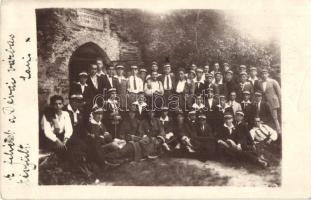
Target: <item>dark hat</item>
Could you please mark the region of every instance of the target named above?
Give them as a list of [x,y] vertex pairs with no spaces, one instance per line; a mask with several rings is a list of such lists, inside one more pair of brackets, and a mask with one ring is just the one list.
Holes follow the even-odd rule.
[[109,94],[114,93],[116,93],[116,88],[110,88],[108,91]]
[[240,68],[246,68],[246,66],[244,65],[240,65]]
[[137,69],[139,68],[135,65],[133,65],[132,64],[131,69]]
[[228,70],[227,69],[226,74],[229,73],[233,74],[233,71],[232,70]]
[[79,76],[87,76],[89,75],[85,72],[81,72],[80,71]]
[[118,65],[117,64],[116,69],[124,69],[124,66],[122,65]]
[[250,91],[246,90],[245,91],[244,89],[243,94],[247,94],[250,95]]
[[144,68],[142,68],[138,71],[142,72],[146,72],[148,71]]
[[70,97],[70,99],[82,100],[83,99],[83,95],[81,94],[72,94]]
[[256,93],[255,91],[255,96],[262,96],[262,92],[261,91],[257,91]]
[[243,75],[247,75],[247,73],[245,72],[241,72],[240,75],[242,76]]
[[236,115],[237,114],[244,116],[244,115],[243,111],[239,110],[240,111],[236,111]]

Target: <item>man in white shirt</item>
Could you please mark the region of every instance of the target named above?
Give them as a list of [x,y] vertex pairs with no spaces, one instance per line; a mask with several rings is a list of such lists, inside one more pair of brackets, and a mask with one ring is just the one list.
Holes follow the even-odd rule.
[[195,93],[196,95],[203,94],[203,90],[205,89],[204,84],[204,80],[202,79],[203,75],[203,69],[201,68],[197,68],[196,71],[195,89]]
[[48,140],[51,148],[57,151],[58,152],[62,152],[66,150],[67,150],[66,144],[71,137],[73,132],[73,130],[70,117],[68,112],[64,111],[63,112],[64,100],[61,96],[57,95],[55,95],[50,98],[50,102],[51,108],[46,112],[44,114],[41,121],[41,124],[43,131],[44,134]]
[[178,70],[178,80],[177,80],[175,92],[178,96],[179,108],[183,110],[187,109],[186,108],[185,101],[185,92],[187,80],[186,81],[185,70],[186,69],[180,68]]
[[164,96],[164,104],[168,106],[169,106],[169,99],[172,95],[174,91],[176,86],[176,82],[175,77],[173,73],[171,73],[171,68],[170,64],[166,64],[165,66],[164,64],[164,74],[161,76],[159,78],[163,85],[164,93],[163,98]]
[[255,67],[250,67],[250,76],[248,80],[252,85],[253,87],[253,89],[256,93],[256,91],[260,90],[259,85],[259,80],[257,76],[257,68]]
[[138,67],[134,65],[132,67],[131,65],[132,74],[128,79],[128,105],[131,105],[135,100],[136,102],[137,95],[139,92],[143,92],[144,91],[144,87],[142,79],[138,76]]
[[146,83],[145,82],[144,90],[147,97],[147,102],[149,106],[153,105],[156,110],[156,108],[160,109],[163,105],[164,101],[163,97],[164,91],[162,82],[158,80],[158,73],[155,71],[154,70],[151,74],[151,79],[148,79]]

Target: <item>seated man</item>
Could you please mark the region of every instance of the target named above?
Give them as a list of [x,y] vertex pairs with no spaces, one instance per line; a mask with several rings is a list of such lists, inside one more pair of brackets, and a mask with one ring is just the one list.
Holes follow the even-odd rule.
[[71,137],[73,132],[73,130],[70,117],[68,112],[64,111],[63,112],[64,100],[61,96],[57,95],[55,95],[50,98],[50,104],[51,108],[45,111],[41,121],[41,124],[43,131],[44,134],[48,140],[48,148],[49,148],[55,151],[59,155],[63,155],[63,152],[67,150],[67,143]]
[[233,111],[232,107],[227,104],[226,101],[226,97],[223,95],[219,95],[218,98],[219,105],[218,103],[213,109],[213,118],[211,122],[213,130],[217,130],[222,127],[223,127],[224,121],[224,114],[227,113],[231,113],[233,116]]
[[[161,145],[162,144],[165,149],[167,149],[167,145],[165,142],[165,133],[164,128],[162,124],[158,118],[155,118],[155,111],[150,108],[148,111],[148,117],[141,122],[139,129],[139,134],[142,138],[146,137],[150,139],[149,142],[150,143],[157,144],[159,141]],[[150,151],[150,154],[156,154],[158,153],[157,149],[154,149],[155,145],[148,145],[148,150],[146,151]]]
[[254,118],[255,126],[250,130],[250,134],[255,146],[256,156],[256,161],[260,163],[263,167],[269,166],[269,162],[264,158],[263,154],[266,147],[268,145],[272,142],[277,140],[278,139],[278,135],[277,132],[267,125],[262,123],[261,119],[258,117]]
[[198,116],[198,122],[196,126],[196,128],[192,135],[190,139],[190,141],[195,151],[199,152],[204,153],[204,157],[206,156],[211,157],[215,156],[216,150],[216,139],[212,130],[208,123],[206,121],[206,117],[203,113]]
[[[177,145],[176,144],[176,138],[174,132],[174,127],[173,120],[168,116],[168,112],[169,108],[167,107],[162,107],[161,117],[160,115],[159,119],[162,124],[164,128],[165,136],[165,142],[171,146]],[[166,149],[166,150],[170,151],[170,147],[168,145],[164,144],[164,146]]]
[[114,163],[107,159],[106,155],[107,153],[115,151],[120,148],[120,145],[125,145],[125,141],[124,140],[123,144],[119,144],[120,140],[114,140],[111,135],[107,130],[104,124],[101,122],[103,117],[103,110],[104,109],[95,107],[91,113],[89,123],[87,129],[87,138],[84,140],[87,142],[89,149],[88,153],[88,157],[90,161],[99,164],[99,166],[104,166],[105,164],[112,165],[118,165],[118,163]]
[[145,100],[146,100],[146,99],[143,92],[139,92],[141,93],[138,93],[137,101],[133,102],[133,104],[132,104],[135,108],[136,112],[136,116],[140,121],[146,118],[147,115],[146,114],[147,104]]
[[136,110],[134,106],[133,105],[127,113],[127,116],[123,119],[120,125],[119,132],[120,139],[123,139],[127,141],[139,141],[141,138],[139,135],[138,131],[140,124],[141,121],[136,117]]
[[196,111],[190,111],[186,120],[184,120],[183,114],[179,113],[177,116],[177,121],[176,132],[179,137],[181,144],[180,142],[181,146],[177,144],[176,148],[179,149],[179,147],[183,148],[185,150],[190,153],[194,153],[195,151],[191,142],[191,138],[196,129]]

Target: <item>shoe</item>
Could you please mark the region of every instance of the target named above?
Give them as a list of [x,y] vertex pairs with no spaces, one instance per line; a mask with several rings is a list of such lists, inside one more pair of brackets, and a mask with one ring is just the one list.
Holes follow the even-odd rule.
[[181,144],[179,142],[175,147],[175,149],[181,149]]
[[167,143],[163,143],[162,145],[165,149],[167,151],[171,151],[171,150]]
[[258,159],[258,163],[261,167],[266,168],[270,166],[268,162],[262,159]]
[[196,151],[189,146],[186,146],[186,150],[190,153],[195,153]]

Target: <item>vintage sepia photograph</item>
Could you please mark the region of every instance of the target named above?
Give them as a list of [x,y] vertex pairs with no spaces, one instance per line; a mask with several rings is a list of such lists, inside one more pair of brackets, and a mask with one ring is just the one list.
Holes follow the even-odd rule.
[[281,49],[280,18],[272,12],[241,12],[234,10],[200,9],[151,9],[83,8],[35,8],[36,21],[38,72],[38,98],[39,140],[38,185],[160,186],[226,186],[249,187],[281,187],[282,158]]

